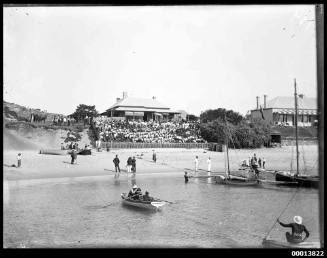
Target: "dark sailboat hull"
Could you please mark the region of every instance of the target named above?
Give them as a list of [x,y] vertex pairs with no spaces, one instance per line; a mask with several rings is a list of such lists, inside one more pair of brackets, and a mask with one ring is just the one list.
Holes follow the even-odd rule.
[[299,187],[304,187],[319,188],[319,177],[317,176],[298,176],[281,172],[281,173],[276,172],[275,179],[276,181],[293,182],[297,182]]

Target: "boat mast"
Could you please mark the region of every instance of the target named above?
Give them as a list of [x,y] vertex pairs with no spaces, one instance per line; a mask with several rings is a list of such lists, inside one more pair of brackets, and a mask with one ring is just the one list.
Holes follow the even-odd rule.
[[226,114],[225,112],[225,116],[226,132],[226,147],[227,163],[227,174],[229,178],[230,174],[230,170],[229,161],[229,157],[228,148],[229,150],[228,145],[228,139],[229,141],[228,135],[227,122],[226,118]]
[[298,109],[297,96],[296,79],[294,79],[294,86],[295,90],[294,94],[295,100],[295,125],[296,143],[296,175],[300,174],[299,173],[299,158],[298,141]]

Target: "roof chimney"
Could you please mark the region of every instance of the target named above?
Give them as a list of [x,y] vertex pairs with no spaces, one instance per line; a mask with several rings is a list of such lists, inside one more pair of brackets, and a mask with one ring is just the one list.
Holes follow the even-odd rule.
[[259,96],[256,97],[257,103],[257,109],[259,109]]
[[120,100],[120,98],[116,98],[116,102],[119,102]]
[[267,105],[266,101],[267,103],[267,95],[264,95],[264,108],[268,107],[267,106],[266,103]]
[[123,99],[127,98],[128,97],[127,92],[123,92]]

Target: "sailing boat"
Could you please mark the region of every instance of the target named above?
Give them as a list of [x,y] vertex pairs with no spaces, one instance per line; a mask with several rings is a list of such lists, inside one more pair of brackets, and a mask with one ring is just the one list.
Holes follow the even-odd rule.
[[296,172],[295,174],[288,172],[282,171],[276,172],[275,176],[275,180],[277,181],[292,182],[297,182],[299,187],[308,187],[319,188],[319,176],[305,175],[304,174],[300,175],[299,174],[299,161],[298,140],[298,113],[297,96],[296,81],[294,78],[294,82],[295,92],[294,94],[295,98],[295,119],[296,151]]
[[[226,141],[225,139],[226,145],[225,144],[226,148],[225,154],[226,153],[225,159],[225,163],[227,160],[227,169],[225,166],[226,177],[221,175],[214,176],[214,180],[219,184],[223,184],[239,186],[257,186],[259,182],[257,179],[246,178],[232,175],[231,176],[230,171],[228,145],[228,133],[226,133]],[[227,129],[226,115],[225,113],[225,119],[226,127]]]

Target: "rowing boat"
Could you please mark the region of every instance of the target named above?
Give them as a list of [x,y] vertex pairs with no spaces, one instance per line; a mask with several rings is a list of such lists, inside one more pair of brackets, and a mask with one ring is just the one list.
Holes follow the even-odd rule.
[[68,154],[67,150],[50,149],[41,149],[39,152],[39,154],[57,155],[66,155]]
[[311,248],[311,249],[315,248],[319,248],[321,247],[319,242],[303,242],[296,244],[291,243],[287,242],[283,242],[275,240],[269,239],[264,239],[262,243],[263,247],[268,248],[288,248],[292,249],[307,248]]
[[157,210],[161,207],[167,203],[167,202],[156,199],[155,199],[152,201],[135,200],[128,197],[129,196],[125,193],[122,193],[121,195],[123,203],[124,204],[131,206],[153,210]]

